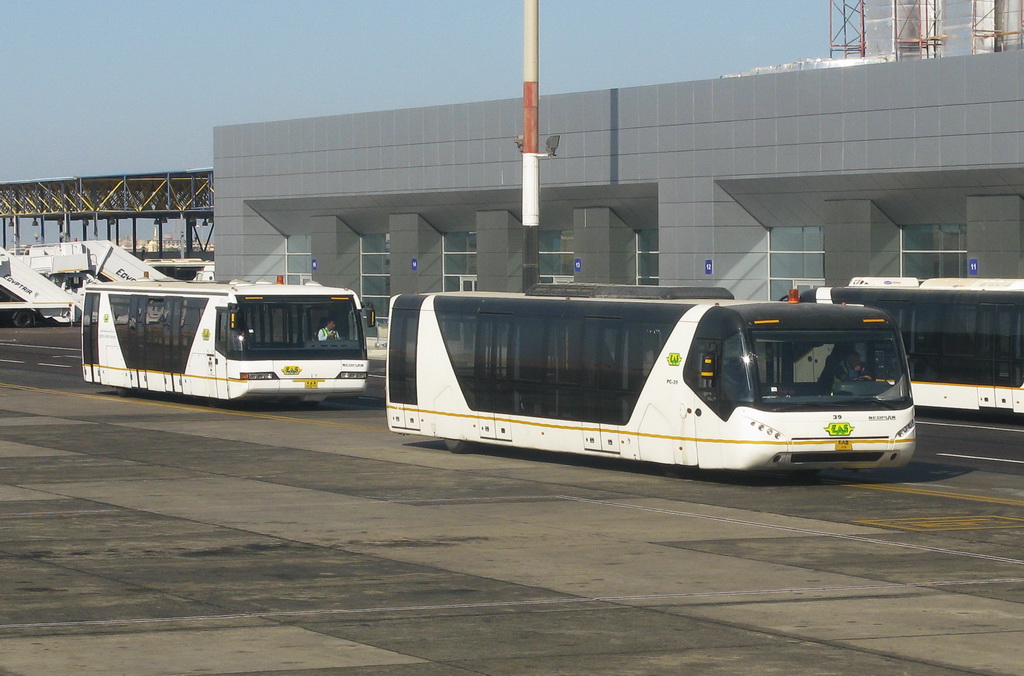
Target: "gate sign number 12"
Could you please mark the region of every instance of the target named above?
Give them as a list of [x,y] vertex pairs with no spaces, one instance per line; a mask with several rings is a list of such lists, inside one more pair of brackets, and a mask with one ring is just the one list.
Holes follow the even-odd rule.
[[704,264],[705,266],[705,274],[713,274],[713,264],[712,259],[706,259]]

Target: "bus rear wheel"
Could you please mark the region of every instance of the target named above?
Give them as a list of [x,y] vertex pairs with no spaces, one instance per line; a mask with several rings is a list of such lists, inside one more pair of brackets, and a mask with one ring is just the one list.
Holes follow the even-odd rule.
[[444,443],[449,451],[454,454],[465,454],[473,452],[475,446],[472,442],[461,440],[446,439]]

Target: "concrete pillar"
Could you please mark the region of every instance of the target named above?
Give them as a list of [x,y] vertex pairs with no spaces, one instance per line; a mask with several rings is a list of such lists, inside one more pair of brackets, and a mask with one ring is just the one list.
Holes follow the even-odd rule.
[[356,290],[360,290],[360,235],[350,228],[346,223],[336,216],[312,217],[311,248],[312,258],[317,261],[317,268],[312,274],[313,280],[326,286],[340,286]]
[[989,277],[1020,278],[1024,275],[1024,263],[1021,259],[1022,251],[1022,232],[1024,224],[1024,202],[1019,195],[1001,195],[997,196],[967,196],[967,244],[968,258],[978,259],[978,277]]
[[846,285],[854,276],[878,276],[897,277],[900,273],[899,229],[871,200],[835,200],[826,202],[823,236],[824,254],[824,276],[826,285]]
[[391,294],[441,291],[443,287],[442,242],[442,235],[417,213],[391,214],[389,220],[391,239]]
[[574,277],[576,282],[631,284],[636,284],[635,257],[635,233],[608,207],[587,207],[574,209],[573,216],[575,257],[581,261],[581,267]]
[[522,259],[524,238],[523,227],[517,218],[510,212],[502,210],[480,211],[476,212],[477,244],[477,288],[482,291],[517,292],[522,291]]

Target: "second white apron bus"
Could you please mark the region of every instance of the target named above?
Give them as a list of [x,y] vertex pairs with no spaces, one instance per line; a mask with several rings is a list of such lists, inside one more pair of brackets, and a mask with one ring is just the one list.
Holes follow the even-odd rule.
[[[453,451],[465,451],[480,443],[718,469],[812,471],[833,468],[897,467],[909,462],[915,447],[914,411],[905,354],[895,323],[886,312],[873,308],[797,303],[736,301],[723,289],[569,284],[536,286],[530,293],[433,293],[395,296],[391,302],[386,394],[389,429],[396,432],[443,438]],[[856,351],[860,369],[844,366]]]
[[857,277],[847,287],[823,287],[803,292],[801,299],[808,302],[861,304],[883,309],[891,314],[900,327],[908,354],[914,397],[919,406],[977,411],[986,410],[1008,413],[1024,413],[1024,279],[936,278],[920,281],[914,278]]
[[[363,312],[357,295],[351,289],[326,287],[317,284],[293,285],[241,282],[223,283],[168,281],[142,281],[119,283],[97,283],[86,286],[82,328],[83,377],[87,381],[115,387],[122,395],[139,389],[215,399],[269,399],[318,401],[332,395],[355,394],[365,391],[368,367]],[[373,323],[372,312],[367,312],[366,323]]]

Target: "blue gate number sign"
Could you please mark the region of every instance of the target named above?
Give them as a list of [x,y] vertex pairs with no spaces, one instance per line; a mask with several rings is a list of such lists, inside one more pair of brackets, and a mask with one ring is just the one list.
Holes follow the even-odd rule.
[[579,273],[582,269],[582,259],[580,258],[575,258],[574,261],[574,271]]
[[412,258],[411,261],[411,270],[413,271],[417,271],[418,269],[418,259],[416,258]]
[[313,258],[311,261],[311,267],[312,271],[316,271],[317,269],[317,259]]
[[970,275],[979,275],[979,259],[973,258],[968,260],[968,270]]
[[706,259],[704,264],[705,270],[705,274],[713,274],[713,263],[712,259]]

